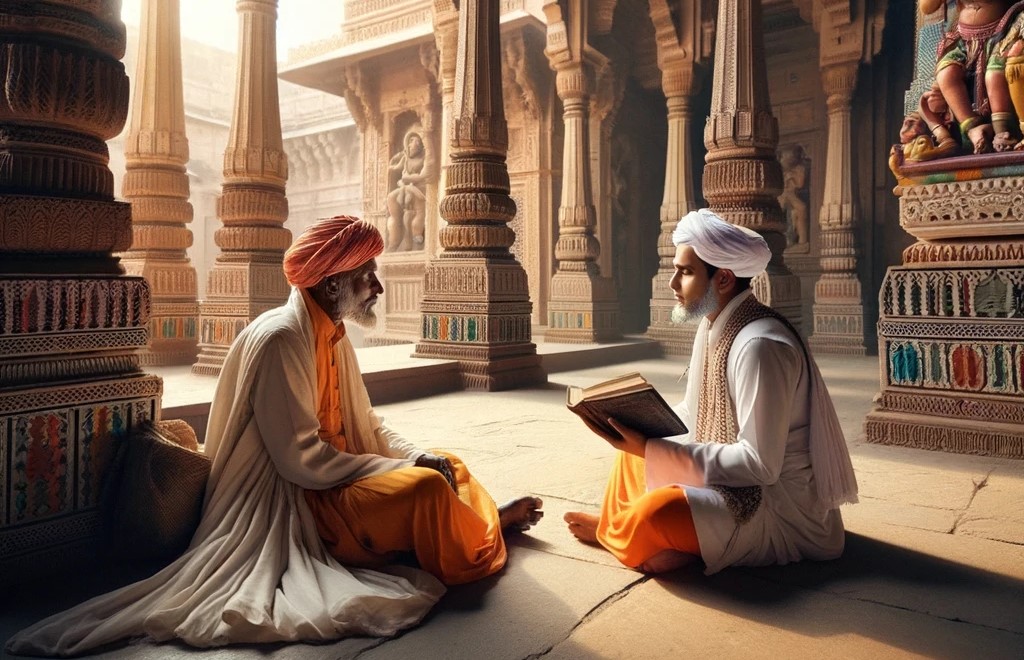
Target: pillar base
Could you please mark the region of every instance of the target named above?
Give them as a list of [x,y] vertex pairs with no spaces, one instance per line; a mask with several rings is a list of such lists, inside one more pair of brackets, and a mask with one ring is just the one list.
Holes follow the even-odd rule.
[[546,342],[561,343],[596,343],[620,340],[622,335],[619,320],[619,305],[614,293],[614,283],[609,279],[586,272],[559,272],[552,277],[551,296],[548,306],[549,325],[544,337]]
[[[867,415],[865,426],[867,442],[930,450],[1007,458],[1024,459],[1024,428],[1019,424],[1002,424],[989,421],[963,420],[950,417],[945,418],[928,415],[904,413],[875,409]],[[965,400],[955,400],[952,405],[968,404]]]
[[1024,319],[1019,316],[1018,301],[1024,298],[1024,268],[918,268],[905,266],[888,269],[879,298],[883,310],[878,325],[882,391],[866,425],[868,441],[974,454],[1024,458],[1024,384],[1019,376],[1024,372]]
[[649,339],[656,341],[660,344],[663,354],[669,356],[687,356],[691,355],[696,334],[697,324],[685,323],[687,324],[674,324],[667,326],[658,325],[649,327],[645,335]]
[[833,305],[820,304],[814,305],[813,312],[814,325],[813,334],[808,340],[808,344],[815,353],[837,355],[866,355],[867,351],[864,338],[863,325],[863,306],[858,304],[848,305]]
[[257,262],[235,262],[223,261],[217,263],[209,275],[207,292],[208,298],[199,305],[199,355],[191,373],[198,375],[219,375],[224,358],[237,335],[259,315],[284,304],[290,292],[290,288],[285,278],[279,261]]
[[152,314],[149,324],[149,333],[150,341],[146,349],[139,356],[140,364],[147,366],[191,365],[195,362],[198,354],[197,334],[199,311],[199,304],[194,302],[172,303],[154,301]]
[[493,391],[546,383],[546,376],[531,338],[531,304],[528,300],[526,274],[518,262],[511,258],[471,257],[447,253],[428,264],[424,281],[425,296],[421,304],[421,336],[412,357],[458,360],[463,387]]
[[498,391],[541,385],[547,382],[547,376],[534,344],[530,343],[493,346],[481,346],[463,342],[449,342],[424,339],[417,344],[412,357],[457,360],[459,365],[462,386],[467,389]]

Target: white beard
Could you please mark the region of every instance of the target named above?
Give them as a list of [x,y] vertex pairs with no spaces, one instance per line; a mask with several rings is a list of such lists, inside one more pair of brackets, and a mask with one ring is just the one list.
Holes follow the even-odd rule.
[[345,310],[343,315],[346,320],[349,320],[364,328],[371,328],[375,326],[377,321],[377,317],[372,304],[364,303],[361,306],[355,299],[351,287],[351,282],[346,282],[342,289],[340,304],[342,309]]
[[691,323],[697,323],[705,317],[717,310],[718,306],[718,300],[712,287],[708,286],[704,295],[695,303],[688,306],[678,302],[671,313],[671,321],[676,324]]

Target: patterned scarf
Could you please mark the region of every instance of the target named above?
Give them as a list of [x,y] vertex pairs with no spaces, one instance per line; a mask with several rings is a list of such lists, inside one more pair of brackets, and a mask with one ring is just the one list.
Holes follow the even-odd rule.
[[[738,428],[734,404],[729,393],[727,374],[728,356],[733,343],[741,330],[749,323],[764,318],[777,318],[799,338],[799,334],[790,323],[776,311],[762,304],[753,296],[748,296],[736,309],[728,319],[711,357],[705,352],[703,368],[703,385],[699,399],[696,421],[696,437],[698,442],[712,442],[731,444],[737,442]],[[709,486],[722,495],[730,512],[739,525],[749,521],[760,506],[762,499],[762,488],[758,486],[737,487],[725,486]]]

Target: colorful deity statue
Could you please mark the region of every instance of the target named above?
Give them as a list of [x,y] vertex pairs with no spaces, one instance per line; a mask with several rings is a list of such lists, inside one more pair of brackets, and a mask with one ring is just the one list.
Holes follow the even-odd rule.
[[965,146],[976,154],[1012,150],[1020,144],[1019,118],[1024,110],[1024,61],[1021,57],[1021,16],[1024,12],[1024,1],[1004,0],[920,0],[920,10],[926,14],[933,13],[946,4],[955,18],[949,23],[937,50],[936,81],[938,89],[959,125]]

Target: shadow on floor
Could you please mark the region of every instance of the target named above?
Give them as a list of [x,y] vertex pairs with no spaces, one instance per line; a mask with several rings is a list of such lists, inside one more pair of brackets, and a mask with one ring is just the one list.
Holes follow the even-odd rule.
[[[951,651],[963,645],[964,623],[981,632],[971,644],[990,639],[993,649],[973,647],[972,657],[1004,657],[1006,640],[1024,650],[1024,581],[848,532],[844,557],[830,562],[801,562],[785,566],[729,569],[707,578],[695,570],[685,570],[658,580],[667,590],[678,597],[810,637],[826,637],[851,633],[929,657],[958,657]],[[834,613],[806,616],[807,590],[834,597]],[[927,625],[907,625],[906,615],[922,615]]]

